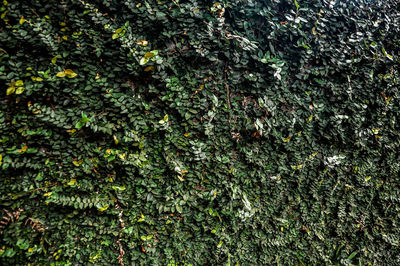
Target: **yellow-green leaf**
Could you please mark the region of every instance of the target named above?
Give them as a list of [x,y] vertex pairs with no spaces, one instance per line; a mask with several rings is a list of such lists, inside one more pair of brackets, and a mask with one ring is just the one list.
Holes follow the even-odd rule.
[[146,236],[141,236],[141,240],[145,241],[148,240],[152,239],[153,237],[153,235],[150,235]]
[[7,10],[1,14],[0,18],[3,19],[4,19],[4,18],[8,12],[8,10]]
[[54,56],[51,60],[52,65],[53,64],[56,64],[58,56]]
[[151,58],[155,56],[156,55],[152,52],[149,52],[145,53],[144,57],[147,58]]
[[115,30],[115,34],[116,32],[117,34],[123,31],[123,29],[121,28],[117,28],[119,29]]
[[127,188],[124,186],[120,186],[122,187],[118,186],[112,186],[112,188],[116,191],[123,191]]
[[104,206],[97,209],[102,212],[108,209],[109,205]]
[[139,65],[143,65],[146,64],[149,60],[149,58],[144,57],[142,58],[141,59],[139,63],[141,64]]
[[2,154],[0,154],[0,166],[2,164],[2,160],[3,158]]
[[380,128],[372,128],[373,135],[374,134],[378,134],[380,130]]
[[78,167],[79,166],[83,163],[83,160],[82,159],[78,161],[77,160],[73,160],[73,164]]
[[18,80],[17,82],[16,80],[15,86],[18,87],[23,86],[23,84],[24,84],[22,80]]
[[66,75],[70,75],[76,72],[72,71],[74,70],[69,69],[65,69],[65,71],[64,71]]
[[163,124],[167,122],[168,120],[168,115],[166,114],[163,119],[158,122],[161,124]]
[[140,218],[139,218],[137,222],[143,222],[145,219],[145,217],[142,213]]
[[120,35],[116,33],[112,35],[112,39],[117,39],[119,36]]
[[65,77],[66,75],[66,73],[64,72],[59,72],[55,75],[58,77]]
[[24,16],[23,15],[20,19],[19,23],[22,24],[25,22]]
[[7,90],[6,94],[9,95],[15,92],[15,87],[9,87]]
[[218,245],[217,244],[217,248],[220,248],[222,246],[223,242],[224,241],[220,241]]
[[76,179],[71,179],[67,184],[68,186],[72,186],[76,183]]
[[303,165],[301,164],[299,164],[297,165],[290,166],[293,168],[291,169],[295,169],[294,170],[303,168]]
[[296,0],[294,0],[294,3],[297,9],[299,9],[299,5]]
[[291,140],[291,136],[288,137],[284,139],[283,138],[283,142],[287,142]]
[[32,77],[30,78],[34,81],[40,82],[44,80],[40,77]]
[[113,134],[113,138],[116,145],[119,143],[119,142],[116,136],[114,135]]
[[77,76],[79,74],[76,73],[75,73],[68,75],[69,78],[73,78]]
[[22,94],[25,89],[24,87],[18,87],[15,92],[15,94]]

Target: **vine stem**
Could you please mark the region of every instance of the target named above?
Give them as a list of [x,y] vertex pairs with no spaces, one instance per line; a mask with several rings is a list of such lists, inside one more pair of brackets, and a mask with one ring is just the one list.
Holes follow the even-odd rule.
[[124,230],[125,228],[125,224],[123,218],[122,220],[123,212],[123,211],[121,207],[120,207],[118,203],[116,203],[116,209],[121,209],[121,210],[118,215],[118,217],[120,224],[121,227],[119,231],[119,235],[118,238],[117,243],[119,247],[119,251],[118,260],[120,265],[123,266],[124,266],[124,259],[125,252],[122,246],[121,242],[122,238],[121,237],[123,228]]

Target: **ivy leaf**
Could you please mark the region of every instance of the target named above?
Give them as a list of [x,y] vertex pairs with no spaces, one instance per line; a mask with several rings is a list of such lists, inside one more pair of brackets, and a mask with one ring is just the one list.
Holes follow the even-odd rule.
[[149,240],[153,238],[153,235],[148,235],[146,236],[141,236],[141,240],[145,241]]
[[145,68],[144,71],[147,72],[154,70],[154,66],[149,66]]
[[298,0],[294,0],[294,3],[297,9],[299,9],[300,6],[299,5],[297,1]]
[[290,136],[288,137],[284,139],[283,138],[283,142],[289,142],[290,141],[292,137]]
[[161,124],[163,124],[167,122],[168,120],[168,114],[166,114],[163,119],[158,122]]
[[15,87],[9,87],[6,92],[6,95],[10,95],[15,92]]
[[81,160],[77,161],[79,160],[74,160],[72,161],[74,165],[78,167],[79,166],[83,163],[83,162],[82,158]]
[[143,56],[140,60],[139,64],[141,65],[145,65],[149,60],[149,58],[144,57]]
[[71,179],[67,184],[68,186],[72,186],[75,185],[76,181],[76,179]]
[[23,87],[18,87],[15,92],[15,94],[22,94],[24,92],[25,88]]
[[63,70],[62,72],[58,72],[56,75],[56,76],[61,78],[66,76],[66,74]]
[[148,41],[146,40],[141,40],[137,42],[136,43],[136,44],[141,45],[144,47],[146,47],[148,45]]
[[30,78],[34,81],[41,82],[43,81],[43,78],[39,77],[32,77]]
[[116,191],[123,191],[127,188],[124,186],[120,186],[122,187],[116,186],[112,186],[112,188]]
[[56,64],[58,57],[58,55],[55,56],[51,59],[51,63],[54,64]]
[[80,129],[86,124],[81,121],[79,121],[75,124],[75,128],[78,129]]
[[69,78],[73,78],[77,76],[78,74],[74,72],[74,71],[70,69],[66,69],[64,72]]
[[144,58],[149,58],[149,59],[155,56],[156,55],[152,52],[147,52],[146,54],[145,52]]
[[108,209],[109,207],[108,203],[107,205],[100,207],[96,208],[101,212],[102,212]]

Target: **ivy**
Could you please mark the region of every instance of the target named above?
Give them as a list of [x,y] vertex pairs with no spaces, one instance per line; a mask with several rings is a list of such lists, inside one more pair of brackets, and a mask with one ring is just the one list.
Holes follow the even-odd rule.
[[6,265],[34,264],[73,265],[77,264],[122,265],[316,265],[325,264],[396,265],[399,260],[399,213],[400,191],[396,182],[400,170],[399,155],[399,1],[313,1],[309,0],[225,1],[109,1],[91,0],[27,1],[0,1],[0,176],[0,263]]

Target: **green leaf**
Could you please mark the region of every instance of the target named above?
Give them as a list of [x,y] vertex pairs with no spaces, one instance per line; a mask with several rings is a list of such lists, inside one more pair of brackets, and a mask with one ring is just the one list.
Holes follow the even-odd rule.
[[76,123],[75,126],[76,129],[80,129],[86,124],[81,121],[80,121]]
[[358,251],[355,251],[351,253],[347,259],[350,260],[351,260],[357,255]]
[[116,186],[112,186],[112,188],[116,191],[123,191],[127,188],[124,186],[120,186],[122,187]]
[[294,0],[294,3],[297,9],[299,9],[299,5],[297,1],[298,0]]

